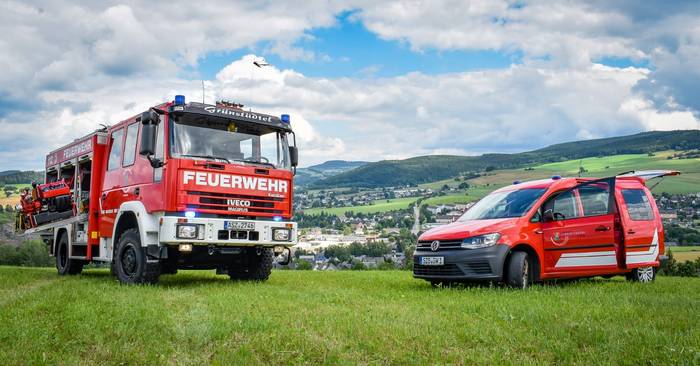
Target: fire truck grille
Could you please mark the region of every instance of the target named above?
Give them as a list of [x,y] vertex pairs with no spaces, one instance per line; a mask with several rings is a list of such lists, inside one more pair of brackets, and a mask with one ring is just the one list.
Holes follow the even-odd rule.
[[[237,211],[228,209],[234,207],[244,208],[243,212],[255,213],[282,214],[283,210],[280,203],[284,202],[283,198],[234,194],[219,193],[213,192],[187,191],[186,194],[198,197],[197,203],[188,202],[187,208],[208,210],[225,211]],[[242,205],[240,201],[245,201],[247,205]]]

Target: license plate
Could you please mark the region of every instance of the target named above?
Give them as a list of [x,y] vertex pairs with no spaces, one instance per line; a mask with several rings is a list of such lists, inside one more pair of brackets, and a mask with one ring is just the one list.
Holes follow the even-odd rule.
[[224,228],[227,230],[234,230],[253,231],[255,228],[255,223],[253,222],[247,222],[229,221],[225,221],[224,224]]
[[421,259],[420,264],[428,266],[439,266],[444,265],[444,257],[421,257]]

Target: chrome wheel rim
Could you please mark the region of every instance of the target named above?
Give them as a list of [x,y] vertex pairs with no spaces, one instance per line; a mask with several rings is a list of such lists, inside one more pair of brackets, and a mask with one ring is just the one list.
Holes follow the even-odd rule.
[[651,282],[653,279],[654,275],[654,271],[653,267],[639,267],[641,268],[637,268],[637,272],[638,278],[640,282]]

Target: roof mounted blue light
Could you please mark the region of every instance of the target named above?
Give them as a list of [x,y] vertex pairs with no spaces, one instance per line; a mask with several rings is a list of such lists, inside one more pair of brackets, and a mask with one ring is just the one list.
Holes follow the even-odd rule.
[[282,114],[280,118],[283,123],[290,123],[290,116],[287,114]]
[[560,180],[562,177],[559,175],[555,175],[550,178],[553,180]]
[[273,219],[273,221],[278,222],[282,221],[282,217],[280,216],[274,216]]
[[514,182],[513,180],[513,185],[516,185],[521,183],[521,181],[519,180],[515,180]]
[[174,101],[174,105],[185,105],[185,96],[183,95],[175,95]]

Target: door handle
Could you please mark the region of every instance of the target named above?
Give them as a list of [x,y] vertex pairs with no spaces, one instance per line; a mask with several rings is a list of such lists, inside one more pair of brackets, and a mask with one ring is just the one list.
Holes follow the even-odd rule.
[[107,197],[106,193],[103,193],[101,196],[101,200],[104,201]]
[[633,230],[628,230],[627,233],[630,234],[634,234],[637,232]]
[[542,234],[543,232],[543,230],[541,229],[535,229],[534,232],[536,234]]
[[594,230],[597,231],[602,232],[611,230],[609,226],[601,225],[599,226]]

